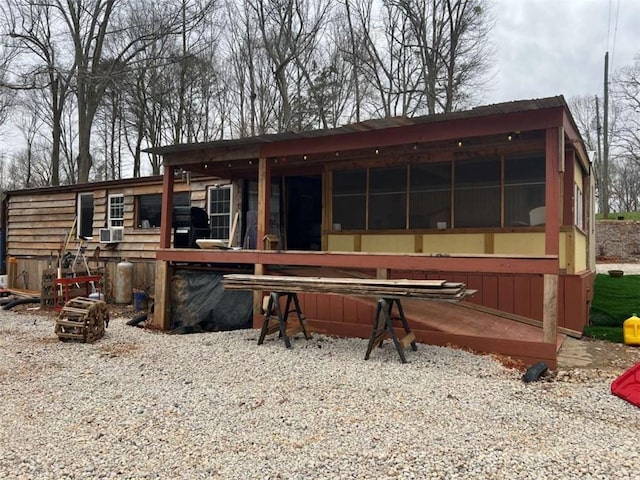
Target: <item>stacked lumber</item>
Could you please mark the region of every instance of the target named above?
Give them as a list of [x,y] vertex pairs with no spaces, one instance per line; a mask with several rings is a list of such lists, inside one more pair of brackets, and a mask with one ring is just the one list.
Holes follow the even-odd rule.
[[77,297],[68,301],[64,306],[60,312],[56,322],[54,331],[61,341],[73,340],[85,343],[92,343],[104,336],[105,330],[105,325],[108,326],[109,320],[109,313],[107,305],[104,301],[82,297]]
[[245,290],[257,290],[283,292],[307,292],[361,296],[388,297],[413,297],[433,300],[458,301],[476,292],[467,289],[463,283],[455,283],[444,280],[375,279],[311,277],[269,275],[229,274],[223,277],[223,284],[225,289]]

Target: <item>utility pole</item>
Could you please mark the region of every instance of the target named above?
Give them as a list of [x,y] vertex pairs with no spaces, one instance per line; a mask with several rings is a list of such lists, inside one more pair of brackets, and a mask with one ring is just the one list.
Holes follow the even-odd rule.
[[599,197],[600,207],[600,212],[604,212],[604,198],[603,187],[604,181],[602,169],[602,155],[601,144],[602,126],[600,122],[599,100],[597,94],[595,97],[596,118],[597,146],[597,151],[596,172],[599,178],[596,178],[596,183],[598,186]]
[[606,220],[609,215],[609,160],[608,156],[609,150],[608,108],[608,60],[609,56],[607,51],[605,54],[604,75],[604,94],[603,117],[603,177],[602,190],[603,198],[603,216]]

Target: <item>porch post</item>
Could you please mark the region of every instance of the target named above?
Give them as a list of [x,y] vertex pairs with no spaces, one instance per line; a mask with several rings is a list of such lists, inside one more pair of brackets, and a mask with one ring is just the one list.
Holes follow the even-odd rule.
[[173,191],[174,187],[175,167],[171,166],[165,166],[163,180],[163,191],[161,209],[160,249],[170,248],[171,240],[172,218]]
[[[154,302],[154,312],[150,323],[155,327],[164,331],[169,329],[170,321],[169,307],[170,301],[170,269],[169,262],[161,260],[156,260],[155,269]],[[165,165],[163,179],[163,191],[161,209],[160,249],[168,249],[171,245],[172,213],[174,180],[175,178],[175,167]]]
[[[563,204],[560,197],[561,191],[561,183],[565,169],[564,148],[564,132],[562,127],[554,127],[546,129],[545,148],[546,165],[545,222],[545,255],[559,255],[560,227]],[[543,303],[543,337],[545,343],[557,343],[558,302],[558,274],[544,274]],[[558,257],[557,266],[558,272],[560,267]]]
[[[258,172],[258,204],[257,223],[256,246],[258,250],[265,250],[265,236],[269,230],[270,203],[271,189],[271,176],[269,163],[266,157],[261,156],[259,159]],[[254,290],[253,303],[253,310],[254,316],[262,314],[262,300],[263,292]],[[264,274],[264,268],[263,264],[255,264],[254,272],[257,276]]]

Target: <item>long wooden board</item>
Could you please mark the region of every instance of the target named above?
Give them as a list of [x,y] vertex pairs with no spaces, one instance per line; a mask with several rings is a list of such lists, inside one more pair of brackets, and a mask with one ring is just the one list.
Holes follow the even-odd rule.
[[269,275],[258,275],[228,274],[223,277],[223,284],[226,289],[245,290],[255,290],[293,292],[308,292],[362,296],[389,297],[412,297],[435,300],[459,301],[466,296],[474,294],[476,290],[467,290],[464,284],[448,282],[444,280],[374,279],[333,278],[321,277],[304,277]]

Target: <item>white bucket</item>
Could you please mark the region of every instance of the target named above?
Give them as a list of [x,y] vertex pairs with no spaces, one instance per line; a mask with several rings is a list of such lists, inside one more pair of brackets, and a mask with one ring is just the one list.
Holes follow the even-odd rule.
[[7,288],[8,282],[8,275],[0,275],[0,289],[2,289]]

